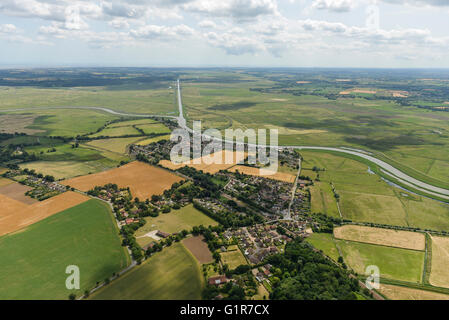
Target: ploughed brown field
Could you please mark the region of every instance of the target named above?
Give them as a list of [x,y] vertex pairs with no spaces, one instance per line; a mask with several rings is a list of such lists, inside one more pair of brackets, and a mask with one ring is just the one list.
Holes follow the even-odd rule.
[[212,254],[209,249],[206,242],[204,241],[204,237],[202,236],[195,236],[197,237],[192,237],[184,239],[182,242],[185,247],[190,251],[201,264],[204,264],[211,263],[213,260]]
[[[176,164],[168,160],[163,160],[159,162],[159,165],[172,170],[176,170],[182,167],[187,166],[195,168],[197,170],[202,171],[206,173],[215,174],[221,170],[225,170],[232,167],[237,164],[243,162],[247,154],[242,152],[237,152],[226,150],[214,153],[209,156],[205,156],[195,160],[200,163],[195,163],[195,161],[188,161],[184,163]],[[232,161],[227,161],[226,158],[232,159]],[[217,161],[213,161],[213,159],[216,159]],[[216,163],[209,163],[212,161]],[[218,161],[221,163],[217,164],[217,162]]]
[[151,198],[152,195],[159,195],[171,187],[173,183],[183,180],[183,179],[163,169],[146,164],[146,163],[136,161],[118,168],[94,174],[79,177],[63,181],[62,184],[87,192],[97,186],[103,186],[109,183],[117,184],[121,188],[130,187],[131,192],[133,197],[137,197],[142,200]]
[[32,188],[15,182],[5,185],[1,186],[1,181],[0,183],[0,194],[23,203],[26,204],[30,205],[37,202],[38,200],[32,198],[25,195],[26,192],[32,190]]
[[73,192],[66,192],[41,202],[37,202],[33,204],[29,205],[0,194],[0,221],[0,236],[8,233],[12,233],[46,218],[50,216],[65,210],[89,200],[90,198],[81,194]]

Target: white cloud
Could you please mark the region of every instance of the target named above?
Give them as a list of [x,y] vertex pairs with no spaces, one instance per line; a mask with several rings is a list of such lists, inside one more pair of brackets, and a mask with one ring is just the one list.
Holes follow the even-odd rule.
[[6,33],[11,34],[9,33],[14,33],[18,30],[17,29],[13,24],[4,24],[0,25],[0,33]]
[[355,1],[351,0],[315,0],[312,4],[312,8],[320,10],[327,10],[335,12],[347,12],[354,8],[356,4]]
[[181,39],[190,36],[194,34],[194,30],[186,25],[180,25],[172,27],[167,26],[153,25],[146,25],[136,29],[130,30],[130,35],[135,38],[142,39],[157,39],[166,40]]

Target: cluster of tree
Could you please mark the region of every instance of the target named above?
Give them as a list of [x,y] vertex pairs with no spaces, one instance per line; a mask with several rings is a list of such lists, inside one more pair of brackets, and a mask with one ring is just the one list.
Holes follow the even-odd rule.
[[226,228],[235,227],[240,227],[249,226],[263,222],[263,218],[256,214],[248,214],[244,215],[234,212],[227,210],[222,211],[217,213],[210,209],[204,207],[197,202],[195,200],[193,203],[195,208],[199,210],[211,218],[217,221]]
[[218,184],[214,182],[214,176],[209,173],[204,173],[203,171],[199,171],[191,167],[186,166],[176,170],[181,173],[192,178],[196,184],[200,186],[204,189],[204,193],[206,197],[218,198],[220,194],[222,187]]
[[342,221],[340,218],[337,218],[329,216],[325,214],[319,213],[314,213],[312,216],[313,220],[315,223],[312,227],[313,231],[319,233],[333,233],[334,226],[337,225],[341,225]]
[[350,277],[348,273],[317,252],[301,239],[298,238],[286,245],[284,253],[271,256],[266,259],[272,266],[273,277],[272,282],[273,291],[270,295],[270,299],[279,300],[353,300],[357,299],[355,293],[359,291],[360,287],[357,279]]
[[245,289],[240,286],[231,282],[228,282],[220,288],[220,287],[209,285],[208,284],[202,293],[202,298],[205,300],[211,300],[215,299],[218,295],[223,295],[223,300],[245,300]]
[[144,257],[142,249],[139,244],[138,244],[134,235],[135,231],[141,227],[145,225],[146,221],[143,219],[138,220],[140,221],[127,225],[123,226],[120,231],[120,232],[123,237],[122,245],[124,246],[128,246],[131,251],[134,260],[140,263]]

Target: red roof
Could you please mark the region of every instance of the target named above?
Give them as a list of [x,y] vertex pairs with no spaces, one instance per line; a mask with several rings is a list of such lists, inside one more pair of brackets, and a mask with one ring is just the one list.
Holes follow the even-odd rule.
[[223,275],[219,276],[217,276],[209,278],[208,283],[211,285],[219,285],[228,281],[227,277]]

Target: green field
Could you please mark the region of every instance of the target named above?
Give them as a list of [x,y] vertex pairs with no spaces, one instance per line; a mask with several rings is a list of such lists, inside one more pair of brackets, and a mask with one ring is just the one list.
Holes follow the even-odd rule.
[[144,245],[152,241],[152,238],[146,237],[141,237],[151,231],[158,230],[169,233],[176,233],[185,230],[190,230],[195,226],[203,225],[204,226],[217,225],[219,224],[198,210],[194,208],[192,204],[189,205],[178,210],[173,210],[167,214],[160,213],[157,218],[149,217],[145,217],[146,223],[143,227],[138,229],[136,233],[137,240],[139,244]]
[[389,185],[377,175],[369,173],[367,165],[342,156],[322,152],[308,151],[299,152],[304,157],[303,165],[305,169],[302,174],[307,174],[314,166],[323,170],[318,173],[321,182],[314,181],[314,186],[310,188],[312,212],[320,212],[339,218],[335,198],[329,183],[332,183],[340,197],[339,203],[343,218],[358,222],[368,222],[391,225],[416,227],[440,231],[449,229],[449,205],[404,191]]
[[144,131],[144,133],[148,135],[151,134],[158,134],[169,133],[171,132],[169,128],[164,125],[160,123],[155,123],[157,124],[147,124],[137,125],[136,127]]
[[307,238],[307,242],[311,244],[316,248],[323,251],[324,254],[331,258],[335,261],[337,261],[340,255],[336,246],[335,241],[332,234],[324,233],[314,233]]
[[425,252],[403,249],[367,244],[342,240],[336,240],[336,244],[342,253],[345,263],[360,275],[365,275],[365,271],[368,266],[373,265],[378,266],[381,274],[381,278],[391,279],[416,283],[420,283],[422,279]]
[[97,133],[88,136],[92,138],[105,136],[106,137],[119,137],[129,135],[140,135],[140,132],[135,129],[134,127],[130,126],[126,126],[122,127],[107,127],[101,131]]
[[100,150],[104,150],[120,154],[125,154],[127,146],[141,140],[143,138],[141,137],[136,137],[132,138],[122,138],[106,139],[94,140],[87,143],[86,144],[86,145],[94,148]]
[[[0,271],[0,299],[67,299],[70,293],[74,292],[79,296],[84,290],[93,288],[97,281],[101,282],[106,278],[126,267],[129,263],[129,256],[121,245],[116,224],[107,205],[97,200],[91,200],[41,221],[19,232],[6,236],[0,237]],[[78,291],[66,290],[65,282],[68,275],[64,272],[69,265],[79,266],[81,287]]]
[[162,252],[157,253],[141,265],[136,267],[91,296],[92,299],[103,300],[199,300],[201,297],[201,291],[204,285],[198,262],[181,243],[175,243],[170,247],[164,248]]
[[231,271],[241,265],[245,265],[248,263],[240,250],[241,249],[225,252],[220,253],[223,264],[227,264],[229,267]]

